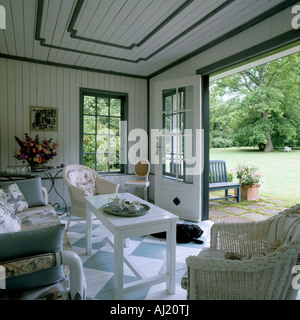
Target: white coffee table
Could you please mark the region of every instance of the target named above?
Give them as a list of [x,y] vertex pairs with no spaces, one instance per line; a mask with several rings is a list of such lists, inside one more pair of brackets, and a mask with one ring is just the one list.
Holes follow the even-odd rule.
[[[140,289],[141,288],[151,286],[162,282],[166,282],[166,290],[171,294],[175,293],[176,254],[176,224],[177,216],[129,193],[119,193],[118,196],[129,201],[139,201],[148,205],[150,209],[145,215],[136,217],[121,217],[108,214],[103,211],[102,206],[108,203],[110,198],[115,197],[116,194],[90,196],[86,197],[86,235],[87,239],[86,246],[87,254],[91,255],[92,244],[91,240],[92,234],[92,225],[91,212],[110,230],[114,237],[114,279],[115,299],[124,299],[124,293]],[[124,241],[131,237],[145,235],[165,231],[167,235],[166,242],[166,273],[152,277],[144,278],[138,273],[124,256]],[[124,260],[140,280],[124,285],[123,279],[124,271]]]

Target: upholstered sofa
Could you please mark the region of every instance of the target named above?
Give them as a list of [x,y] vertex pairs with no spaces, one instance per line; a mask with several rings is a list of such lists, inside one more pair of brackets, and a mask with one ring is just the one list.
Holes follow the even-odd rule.
[[77,254],[73,252],[65,234],[65,226],[61,222],[54,209],[48,202],[47,190],[41,186],[41,178],[37,178],[20,181],[0,183],[0,300],[18,299],[27,300],[56,300],[85,299],[85,279],[81,260]]

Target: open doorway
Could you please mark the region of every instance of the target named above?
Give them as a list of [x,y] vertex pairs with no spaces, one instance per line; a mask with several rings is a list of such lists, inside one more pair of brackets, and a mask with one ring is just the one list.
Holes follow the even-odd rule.
[[[240,162],[257,164],[263,177],[261,177],[260,200],[265,203],[269,200],[274,200],[276,204],[284,203],[289,206],[299,203],[300,198],[298,194],[299,187],[300,157],[300,96],[299,92],[300,82],[300,48],[297,46],[290,49],[243,66],[220,73],[210,78],[210,160],[226,160],[229,179],[237,180],[235,168]],[[273,201],[268,201],[271,207]]]

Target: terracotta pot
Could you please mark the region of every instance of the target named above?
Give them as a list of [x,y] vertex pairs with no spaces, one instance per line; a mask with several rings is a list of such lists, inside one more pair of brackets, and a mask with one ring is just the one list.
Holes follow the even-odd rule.
[[241,200],[248,201],[254,201],[259,199],[259,191],[260,185],[253,186],[247,185],[245,185],[241,187]]

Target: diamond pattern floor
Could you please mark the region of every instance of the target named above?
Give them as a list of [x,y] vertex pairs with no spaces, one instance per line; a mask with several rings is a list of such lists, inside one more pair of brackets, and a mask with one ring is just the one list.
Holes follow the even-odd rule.
[[[87,282],[87,299],[92,300],[110,300],[114,299],[113,288],[114,278],[113,267],[114,269],[113,249],[109,243],[103,238],[108,237],[113,238],[108,230],[98,221],[94,219],[93,224],[93,231],[92,235],[93,239],[92,254],[87,257],[85,247],[85,221],[72,222],[67,233],[69,239],[74,251],[79,255],[82,261]],[[209,246],[209,237],[212,221],[203,221],[198,224],[204,232],[200,239],[204,241],[202,245],[193,243],[183,244],[177,244],[176,251],[176,292],[173,296],[167,293],[164,283],[129,293],[124,296],[126,300],[186,300],[186,291],[181,288],[180,283],[182,275],[186,272],[186,268],[185,259],[190,255],[197,255],[204,246]],[[130,239],[128,248],[125,248],[125,253],[138,270],[149,277],[164,272],[165,268],[165,240],[152,237],[149,235]],[[124,263],[124,282],[128,283],[137,279],[131,270]],[[67,217],[60,218],[63,223],[67,223]],[[190,222],[181,221],[187,223],[192,223]]]

